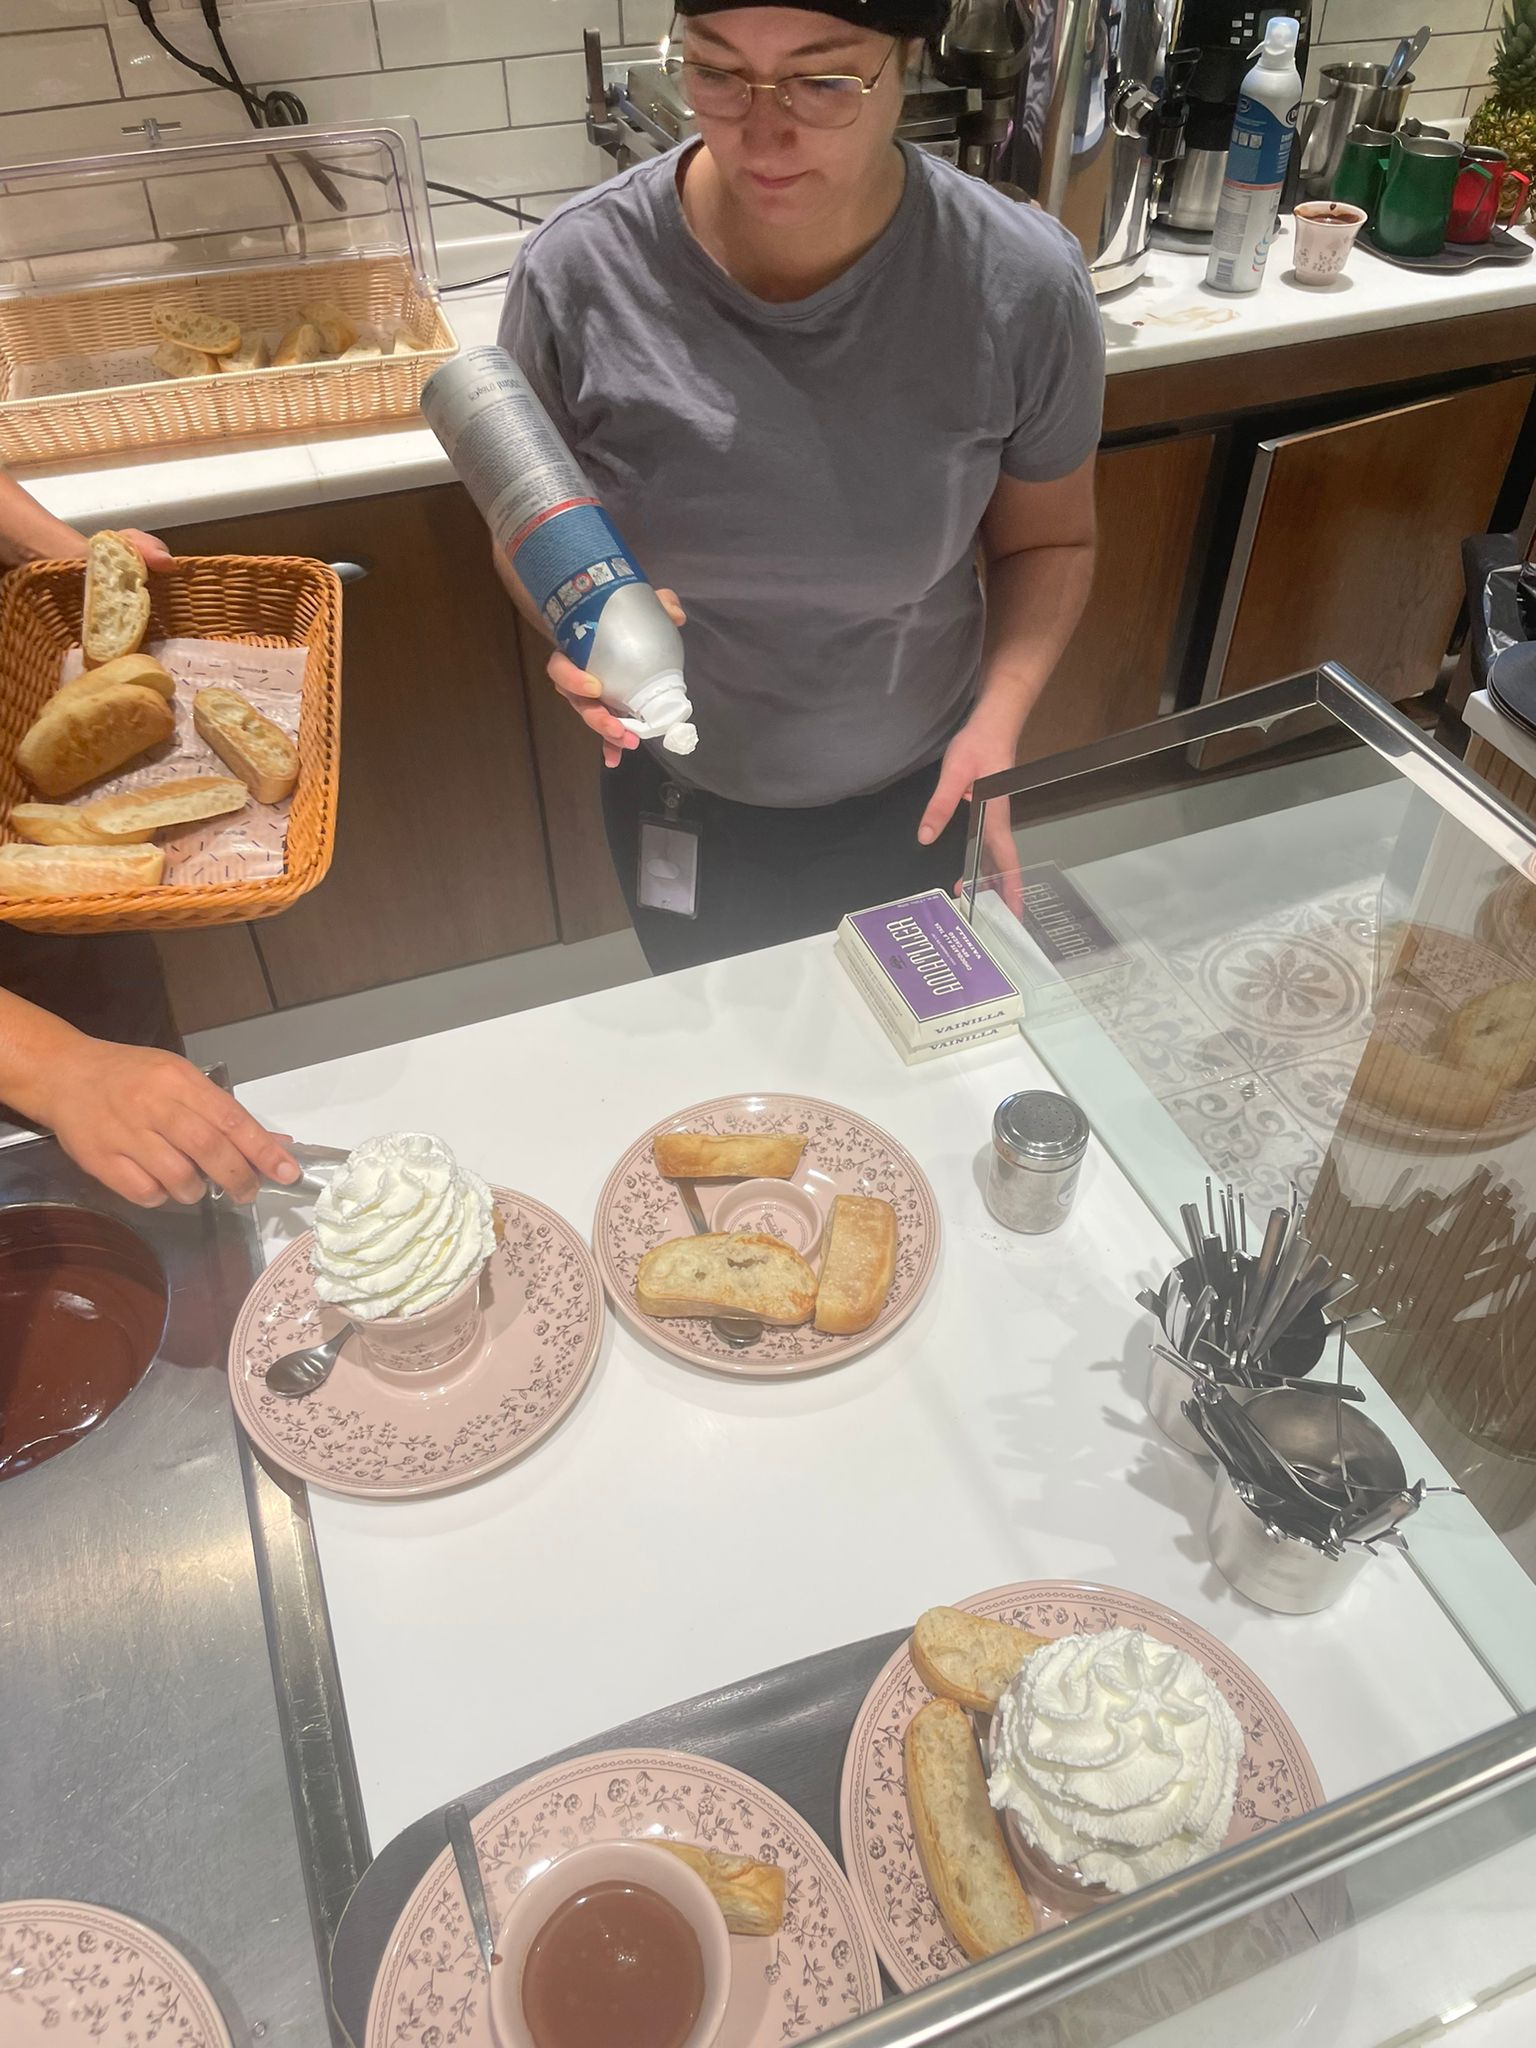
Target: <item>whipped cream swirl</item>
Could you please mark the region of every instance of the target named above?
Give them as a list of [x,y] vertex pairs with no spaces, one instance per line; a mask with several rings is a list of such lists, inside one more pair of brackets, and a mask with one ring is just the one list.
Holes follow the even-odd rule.
[[476,1176],[459,1165],[451,1151],[436,1137],[406,1133],[372,1138],[355,1149],[316,1203],[311,1263],[317,1297],[365,1320],[415,1314],[436,1306],[485,1264],[495,1246],[490,1189]]
[[1015,1814],[1027,1839],[1057,1865],[1075,1866],[1085,1879],[1122,1894],[1182,1869],[1221,1846],[1230,1823],[1243,1744],[1242,1730],[1228,1702],[1193,1657],[1138,1630],[1119,1628],[1095,1634],[1070,1634],[1030,1654],[1003,1695],[994,1726],[989,1791],[993,1806]]

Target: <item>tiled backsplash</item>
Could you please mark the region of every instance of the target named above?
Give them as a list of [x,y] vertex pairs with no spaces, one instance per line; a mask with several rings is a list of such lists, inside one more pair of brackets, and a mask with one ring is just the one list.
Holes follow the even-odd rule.
[[[262,0],[221,0],[226,41],[248,85],[296,91],[315,123],[412,115],[422,130],[428,176],[486,197],[515,201],[535,215],[607,173],[612,163],[585,140],[581,31],[596,26],[611,49],[653,45],[671,19],[669,0]],[[146,31],[131,0],[0,0],[0,164],[130,147],[129,131],[151,117],[178,139],[246,132],[239,102],[178,65]],[[280,229],[263,175],[180,181],[172,219],[159,220],[137,186],[120,191],[109,206],[79,194],[0,199],[0,260],[112,240],[120,246],[188,230],[255,238]],[[1323,0],[1311,67],[1354,57],[1385,61],[1399,37],[1428,19],[1436,34],[1418,64],[1414,110],[1429,121],[1470,114],[1485,83],[1503,0]],[[434,214],[447,277],[472,274],[475,238],[496,236],[513,224],[484,206],[434,195]],[[157,25],[194,62],[217,63],[211,37],[190,0],[154,0]]]

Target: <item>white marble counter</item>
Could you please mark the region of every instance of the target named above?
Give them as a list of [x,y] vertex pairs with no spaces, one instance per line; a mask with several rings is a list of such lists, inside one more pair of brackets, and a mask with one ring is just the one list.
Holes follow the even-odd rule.
[[[1287,241],[1281,240],[1259,293],[1238,299],[1205,288],[1205,257],[1153,250],[1143,280],[1102,302],[1110,374],[1421,322],[1529,302],[1536,294],[1536,265],[1483,267],[1448,277],[1405,271],[1358,250],[1345,277],[1326,289],[1308,289],[1288,281]],[[415,488],[449,481],[452,472],[435,438],[424,428],[404,423],[381,430],[333,433],[311,439],[205,445],[186,454],[150,451],[138,457],[40,466],[21,472],[29,487],[55,514],[88,528],[105,525],[168,526]],[[463,344],[473,345],[494,339],[503,291],[497,286],[450,294],[446,310]]]
[[1536,778],[1536,739],[1494,705],[1486,689],[1470,695],[1463,715],[1467,727],[1502,753],[1527,775]]

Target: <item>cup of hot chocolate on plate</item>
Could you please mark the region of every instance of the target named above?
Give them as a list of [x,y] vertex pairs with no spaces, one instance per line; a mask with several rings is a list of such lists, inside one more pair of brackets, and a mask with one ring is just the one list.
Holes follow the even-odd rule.
[[1352,247],[1368,216],[1363,208],[1342,200],[1306,201],[1296,207],[1294,215],[1294,251],[1293,274],[1296,283],[1311,287],[1329,286],[1343,273]]
[[731,1945],[724,1918],[708,1886],[688,1865],[641,1839],[587,1844],[534,1869],[519,1891],[497,1934],[489,2001],[491,2032],[499,2048],[704,2048],[715,2042],[725,2016],[731,1989]]
[[468,1364],[483,1330],[480,1283],[496,1241],[493,1198],[486,1184],[462,1166],[440,1139],[406,1132],[372,1139],[355,1149],[316,1204],[311,1264],[317,1298],[340,1309],[356,1326],[364,1358],[371,1369],[388,1381],[413,1388]]

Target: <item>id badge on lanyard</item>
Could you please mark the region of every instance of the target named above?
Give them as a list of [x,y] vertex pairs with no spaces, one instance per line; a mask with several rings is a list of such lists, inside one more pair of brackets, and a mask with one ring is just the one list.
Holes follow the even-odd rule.
[[642,813],[639,820],[637,899],[640,906],[691,918],[698,915],[699,862],[701,825],[683,815],[684,792],[670,781],[661,788],[662,813]]

